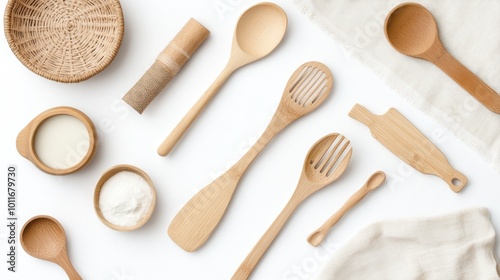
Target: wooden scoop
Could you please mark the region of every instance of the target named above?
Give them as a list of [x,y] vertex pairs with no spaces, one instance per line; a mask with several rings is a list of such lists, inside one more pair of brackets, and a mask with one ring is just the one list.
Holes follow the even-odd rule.
[[309,151],[307,155],[299,182],[291,198],[281,213],[254,247],[235,273],[231,280],[247,279],[261,258],[296,208],[301,202],[314,193],[335,181],[345,170],[351,158],[352,152],[350,141],[340,134],[334,133],[328,135],[317,141]]
[[311,234],[306,240],[313,246],[318,246],[324,238],[328,232],[330,228],[334,226],[345,214],[349,210],[360,202],[368,193],[377,188],[384,182],[386,178],[386,174],[381,171],[377,171],[369,177],[367,181],[356,193],[351,196],[341,208],[334,214],[320,227]]
[[317,108],[328,96],[333,84],[333,78],[328,68],[319,62],[309,62],[300,66],[293,74],[287,84],[276,112],[268,126],[262,135],[243,157],[225,173],[195,195],[179,212],[169,226],[168,233],[172,240],[185,250],[190,252],[195,250],[205,242],[218,224],[224,214],[239,181],[246,170],[260,152],[270,141],[274,136],[291,123]]
[[69,260],[67,253],[65,232],[60,223],[55,219],[49,216],[35,216],[25,223],[21,231],[20,241],[23,248],[27,253],[33,257],[53,262],[61,266],[67,274],[70,280],[81,280],[81,278]]
[[264,57],[274,50],[281,41],[284,36],[287,25],[287,17],[285,12],[278,6],[272,3],[260,3],[246,10],[239,19],[234,33],[231,54],[226,66],[218,77],[204,94],[194,105],[159,147],[157,151],[159,155],[166,156],[214,96],[230,75],[236,70],[241,67]]
[[395,7],[388,15],[385,22],[385,35],[391,45],[399,52],[406,55],[426,60],[431,62],[437,66],[454,80],[487,108],[496,113],[500,113],[500,95],[496,93],[493,89],[486,84],[445,50],[439,38],[437,25],[433,16],[426,8],[419,4],[413,3],[404,3]]

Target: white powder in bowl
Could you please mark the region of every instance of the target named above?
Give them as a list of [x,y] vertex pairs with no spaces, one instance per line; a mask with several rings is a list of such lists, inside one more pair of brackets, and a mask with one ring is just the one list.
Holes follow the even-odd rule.
[[103,216],[107,221],[117,226],[126,227],[132,227],[138,224],[147,214],[153,202],[153,196],[151,188],[145,179],[141,176],[133,172],[125,171],[121,171],[112,176],[105,182],[101,188],[99,196],[99,206]]

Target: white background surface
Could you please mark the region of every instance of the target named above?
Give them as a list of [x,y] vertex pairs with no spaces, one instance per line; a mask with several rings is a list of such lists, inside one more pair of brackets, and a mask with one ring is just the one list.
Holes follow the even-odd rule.
[[[25,221],[35,215],[46,214],[57,218],[66,230],[70,258],[83,279],[228,279],[288,201],[297,183],[307,151],[316,140],[331,132],[341,132],[353,143],[353,157],[345,174],[337,181],[306,200],[296,211],[254,271],[252,279],[307,279],[344,243],[366,225],[382,219],[440,214],[467,207],[482,206],[489,208],[496,230],[500,228],[500,178],[480,157],[431,119],[408,104],[314,25],[288,1],[276,1],[288,14],[289,26],[284,41],[271,55],[239,70],[231,77],[171,154],[164,158],[156,154],[157,147],[221,71],[228,58],[234,28],[239,14],[258,1],[219,0],[200,1],[121,1],[125,19],[125,34],[120,51],[110,66],[97,76],[79,84],[64,84],[47,80],[32,73],[20,63],[10,50],[4,37],[0,40],[1,118],[1,177],[6,178],[8,163],[18,166],[18,234]],[[320,61],[329,66],[335,78],[334,88],[328,100],[314,112],[293,124],[276,137],[256,160],[242,179],[225,216],[210,239],[195,253],[186,253],[170,240],[166,232],[170,222],[186,201],[240,158],[266,127],[276,108],[288,78],[299,65],[310,60]],[[98,151],[91,164],[76,174],[58,177],[45,174],[17,153],[15,146],[16,135],[29,121],[44,110],[63,105],[83,110],[93,121],[99,132]],[[382,114],[390,107],[396,107],[441,149],[454,167],[468,177],[469,183],[460,194],[453,193],[441,179],[411,169],[372,138],[367,128],[346,115],[355,103],[360,103],[376,114]],[[133,232],[119,232],[109,229],[97,219],[92,202],[95,184],[106,169],[122,163],[132,164],[146,171],[155,183],[158,196],[156,209],[148,224]],[[121,101],[122,97],[153,62],[155,58],[191,16],[196,18],[213,33],[158,98],[140,115]],[[329,232],[327,242],[316,249],[304,240],[377,170],[384,170],[388,176],[387,182],[353,210]],[[18,244],[18,273],[8,273],[5,261],[0,267],[0,279],[66,279],[65,272],[54,264],[29,257]],[[1,253],[6,257],[7,227],[0,226]],[[2,191],[0,204],[2,224],[6,223],[6,192]],[[227,10],[215,9],[216,5],[223,5]]]

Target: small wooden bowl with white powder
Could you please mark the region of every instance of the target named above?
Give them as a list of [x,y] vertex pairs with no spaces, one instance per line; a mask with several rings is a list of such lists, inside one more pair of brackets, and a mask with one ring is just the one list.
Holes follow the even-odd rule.
[[142,170],[136,167],[129,165],[118,165],[106,171],[101,177],[97,184],[94,194],[94,208],[99,219],[107,226],[115,230],[122,231],[130,231],[138,229],[148,221],[154,210],[156,202],[156,192],[152,181],[148,175]]

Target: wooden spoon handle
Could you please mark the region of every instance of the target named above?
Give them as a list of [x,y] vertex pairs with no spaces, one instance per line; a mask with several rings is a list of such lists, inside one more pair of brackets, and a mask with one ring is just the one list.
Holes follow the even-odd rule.
[[62,267],[67,274],[70,280],[82,280],[82,279],[68,258],[67,251],[65,250],[61,252],[61,253],[57,258],[56,262]]
[[487,108],[495,113],[500,114],[500,95],[496,92],[473,73],[447,52],[445,51],[443,56],[433,61],[433,63],[441,69],[456,82]]
[[312,246],[318,246],[322,241],[326,235],[326,234],[348,211],[362,200],[370,191],[366,188],[366,184],[351,196],[341,208],[335,213],[321,226],[308,237],[307,240]]
[[267,250],[286,222],[300,202],[301,201],[292,197],[280,214],[275,220],[251,251],[247,256],[243,262],[239,267],[231,279],[234,280],[248,279],[253,270],[259,262],[261,258]]
[[217,78],[207,90],[193,106],[174,129],[164,141],[162,142],[157,151],[159,155],[166,156],[185,133],[189,127],[212,99],[223,84],[235,69],[229,62]]

